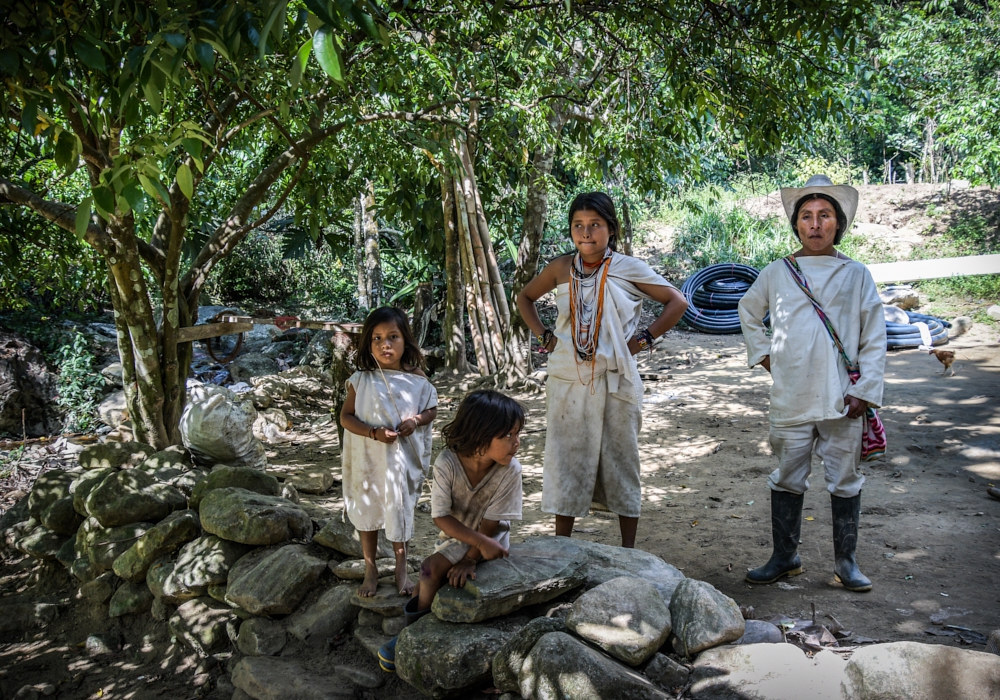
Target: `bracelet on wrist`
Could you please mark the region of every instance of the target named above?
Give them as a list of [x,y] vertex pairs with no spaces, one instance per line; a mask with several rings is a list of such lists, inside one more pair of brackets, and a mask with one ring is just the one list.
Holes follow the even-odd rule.
[[553,330],[546,328],[543,332],[535,335],[536,340],[540,346],[545,347],[547,346],[553,335]]
[[651,353],[653,342],[653,338],[648,328],[640,330],[636,337],[636,338],[640,351],[647,350]]
[[467,561],[475,565],[475,564],[479,563],[475,559],[466,556],[465,558],[464,556],[462,561]]
[[377,433],[377,427],[372,426],[369,431],[369,435],[368,436],[372,439],[378,440],[377,439],[376,435]]

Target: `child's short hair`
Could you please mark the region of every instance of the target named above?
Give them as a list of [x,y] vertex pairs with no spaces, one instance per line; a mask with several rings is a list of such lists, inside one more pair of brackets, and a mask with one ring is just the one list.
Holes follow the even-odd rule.
[[365,371],[375,371],[379,367],[371,351],[372,336],[375,328],[379,325],[389,322],[394,323],[399,329],[404,342],[404,349],[401,363],[412,366],[422,366],[424,361],[421,351],[414,338],[406,315],[396,307],[384,306],[374,310],[369,314],[364,323],[357,349],[356,365],[358,370]]
[[447,447],[458,455],[469,457],[482,453],[489,447],[493,439],[521,430],[525,421],[525,411],[519,402],[495,390],[477,390],[467,395],[460,404],[452,421],[445,425],[442,430]]
[[610,234],[609,245],[612,251],[617,251],[617,242],[620,226],[613,200],[605,192],[590,192],[577,195],[569,207],[568,221],[571,228],[574,214],[579,211],[593,211],[607,222]]

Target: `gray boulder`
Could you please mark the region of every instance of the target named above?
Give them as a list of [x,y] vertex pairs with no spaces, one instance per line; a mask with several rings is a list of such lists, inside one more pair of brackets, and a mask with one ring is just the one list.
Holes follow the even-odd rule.
[[326,567],[326,560],[310,555],[308,549],[301,545],[288,545],[269,552],[241,567],[242,560],[230,571],[226,597],[226,601],[256,615],[288,614],[294,611]]
[[950,647],[905,641],[867,646],[856,651],[844,669],[844,700],[876,700],[903,698],[910,700],[995,700],[1000,697],[1000,657],[994,654]]
[[654,684],[665,690],[673,691],[680,687],[686,686],[690,676],[690,672],[688,668],[663,654],[657,653],[644,668],[643,672]]
[[237,646],[241,653],[250,656],[275,656],[285,647],[287,636],[283,623],[260,617],[253,617],[241,623],[237,640]]
[[40,520],[42,525],[58,534],[67,536],[74,535],[84,519],[74,508],[72,495],[68,495],[53,502],[42,512]]
[[279,497],[261,495],[241,488],[227,487],[209,491],[201,502],[199,509],[203,529],[224,539],[250,545],[270,545],[291,539],[308,538],[312,533],[312,523],[308,514],[299,506]]
[[334,470],[330,465],[302,465],[297,467],[287,476],[285,483],[294,487],[296,491],[302,493],[317,494],[324,493],[332,487],[336,480]]
[[70,495],[70,486],[78,475],[62,470],[57,469],[43,473],[37,477],[28,497],[28,509],[30,516],[40,520],[44,511],[55,502]]
[[299,345],[292,341],[276,341],[264,346],[259,353],[271,359],[275,359],[280,355],[285,355],[287,359],[297,353]]
[[252,377],[276,374],[280,371],[275,359],[258,352],[248,352],[230,363],[228,367],[231,376],[234,382],[249,382]]
[[144,533],[155,525],[145,522],[136,523],[110,528],[102,528],[95,518],[88,518],[78,531],[76,540],[78,551],[85,553],[91,564],[102,571],[112,570],[115,560],[131,547]]
[[98,414],[102,422],[113,428],[118,428],[128,420],[128,409],[127,398],[123,389],[112,392],[105,397],[98,406]]
[[104,377],[106,386],[113,387],[119,389],[123,389],[124,385],[123,374],[123,368],[121,362],[112,362],[100,370],[102,376]]
[[323,371],[329,369],[332,360],[331,341],[334,331],[317,331],[312,337],[299,363],[300,366],[311,366]]
[[229,649],[232,639],[237,639],[238,619],[235,612],[225,604],[208,597],[200,597],[181,604],[170,618],[168,623],[171,633],[201,656],[207,656]]
[[648,679],[571,636],[561,632],[552,632],[543,636],[532,649],[519,673],[520,695],[527,700],[545,700],[560,698],[579,700],[666,700],[672,697],[654,686]]
[[233,467],[226,465],[217,465],[192,490],[189,502],[191,508],[198,509],[202,500],[209,491],[216,489],[230,487],[236,487],[262,495],[275,496],[280,496],[280,484],[275,477],[262,471],[245,467]]
[[85,506],[88,513],[98,520],[103,527],[115,527],[143,521],[159,521],[173,511],[185,508],[187,499],[178,489],[158,481],[147,473],[134,469],[125,469],[110,474],[89,492]]
[[[841,685],[845,678],[846,661],[830,651],[822,650],[812,658],[807,657],[798,647],[790,644],[757,644],[714,648],[701,653],[695,662],[691,675],[690,695],[697,700],[728,700],[736,698],[743,700],[842,700]],[[912,696],[894,693],[883,697],[887,700]]]
[[133,545],[113,562],[113,571],[124,580],[137,583],[145,580],[146,573],[153,562],[170,554],[187,542],[198,536],[201,530],[199,517],[196,511],[188,509],[174,512],[139,537]]
[[[323,526],[313,537],[313,541],[323,546],[354,558],[363,558],[359,534],[350,522],[338,515],[326,522]],[[379,530],[378,541],[377,558],[390,558],[394,556],[391,544],[385,539],[384,530]]]
[[175,445],[153,454],[145,460],[137,468],[149,472],[154,473],[159,470],[168,469],[175,469],[183,471],[188,471],[192,469],[194,465],[191,455],[182,445]]
[[155,449],[145,443],[108,441],[86,447],[79,454],[78,459],[81,466],[87,470],[105,468],[136,467],[157,452]]
[[82,597],[94,603],[100,604],[108,601],[112,596],[121,580],[109,572],[105,572],[94,579],[81,585],[79,591]]
[[109,608],[109,617],[115,618],[130,614],[136,614],[149,611],[154,600],[154,596],[145,583],[134,583],[126,581],[119,586],[110,599]]
[[316,674],[287,659],[264,656],[247,656],[238,662],[232,671],[232,681],[238,691],[242,691],[255,700],[345,700],[355,698],[354,688],[347,679],[335,673]]
[[29,532],[17,542],[17,549],[36,559],[43,560],[55,560],[60,550],[69,538],[59,534],[39,525]]
[[586,541],[581,539],[573,539],[573,542],[585,552],[589,559],[585,588],[591,588],[614,578],[622,576],[632,576],[645,579],[654,585],[660,593],[665,603],[669,604],[676,586],[685,578],[682,572],[653,554],[632,548],[625,548]]
[[60,432],[61,425],[54,399],[57,392],[57,376],[48,370],[43,353],[39,349],[17,335],[0,330],[0,434],[21,435],[23,428],[28,438],[49,435]]
[[439,591],[431,607],[435,615],[442,620],[456,622],[477,622],[507,614],[524,606],[545,602],[582,585],[585,581],[587,560],[573,541],[567,538],[531,538],[525,542],[511,545],[508,557],[480,563],[477,567],[475,580],[468,580],[463,588],[444,586]]
[[425,695],[435,698],[445,698],[491,678],[491,661],[504,642],[504,633],[493,627],[480,624],[459,624],[444,622],[431,615],[427,615],[403,630],[398,637],[395,660],[397,675]]
[[202,535],[185,544],[179,552],[172,574],[173,580],[177,586],[190,589],[206,590],[213,585],[222,585],[227,583],[231,568],[252,549],[250,546],[221,539],[213,535]]
[[340,633],[357,619],[359,608],[353,604],[353,600],[357,587],[351,584],[343,584],[329,587],[309,605],[304,605],[294,612],[287,620],[287,631],[301,641],[316,645],[322,645],[327,637],[332,637]]
[[670,611],[653,585],[645,580],[626,576],[613,579],[586,592],[575,601],[566,619],[566,626],[581,638],[594,644],[616,658],[632,666],[636,666],[646,661],[663,645],[671,631]]
[[740,645],[747,644],[770,643],[774,644],[785,642],[784,636],[779,628],[773,624],[765,621],[755,620],[745,620],[745,630],[743,636],[733,643]]
[[494,686],[502,692],[520,692],[518,676],[529,653],[541,637],[551,632],[567,632],[566,623],[561,617],[540,617],[532,620],[503,643],[492,659],[492,672]]
[[172,575],[176,564],[168,559],[161,559],[151,565],[147,573],[146,584],[157,601],[172,605],[178,605],[190,600],[204,596],[206,592],[205,587],[189,587],[182,584]]
[[745,623],[737,603],[706,582],[684,578],[677,586],[669,607],[675,637],[675,652],[682,656],[689,657],[709,648],[737,640],[744,635]]
[[90,516],[86,508],[86,499],[92,490],[104,480],[109,475],[116,471],[116,468],[110,467],[105,467],[86,471],[73,481],[70,487],[70,492],[73,497],[73,506],[75,511],[85,518]]
[[384,583],[377,586],[374,596],[361,597],[356,594],[352,597],[352,601],[355,606],[389,617],[398,616],[404,614],[404,607],[411,597],[399,593],[394,583]]

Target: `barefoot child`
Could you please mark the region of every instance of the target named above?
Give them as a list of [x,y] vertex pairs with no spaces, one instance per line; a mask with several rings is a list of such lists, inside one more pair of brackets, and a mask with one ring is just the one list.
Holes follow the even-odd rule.
[[[519,434],[524,422],[523,408],[514,400],[496,391],[480,390],[469,394],[458,407],[453,421],[441,430],[447,446],[435,460],[432,496],[432,518],[440,530],[434,553],[422,562],[416,595],[404,606],[408,625],[429,612],[436,593],[446,583],[461,588],[467,579],[475,579],[477,562],[507,556],[510,540],[510,520],[520,519],[522,502],[521,466],[515,457],[520,443]],[[394,671],[396,637],[379,650],[380,666],[387,671]]]
[[416,500],[430,460],[431,444],[431,423],[436,418],[437,393],[420,367],[422,356],[413,338],[406,316],[394,307],[382,307],[371,312],[365,322],[358,347],[357,370],[348,380],[348,394],[341,411],[341,424],[345,430],[342,454],[343,488],[346,513],[360,535],[365,561],[365,578],[358,592],[361,597],[374,596],[378,583],[376,560],[378,530],[383,528],[394,549],[396,586],[401,594],[411,594],[415,586],[407,576],[407,542],[412,538]]
[[[623,547],[634,547],[641,502],[640,469],[637,435],[640,428],[643,389],[634,354],[651,347],[654,339],[674,326],[688,307],[684,296],[644,262],[616,251],[619,223],[612,200],[602,192],[577,195],[570,208],[569,223],[577,253],[556,258],[526,285],[516,300],[523,319],[542,345],[550,351],[546,388],[547,410],[547,435],[544,460],[542,511],[555,514],[556,535],[571,536],[575,518],[586,516],[593,503],[618,514]],[[535,306],[535,301],[555,287],[558,315],[555,330],[544,328]],[[665,304],[660,315],[648,328],[639,328],[642,300],[646,298]]]

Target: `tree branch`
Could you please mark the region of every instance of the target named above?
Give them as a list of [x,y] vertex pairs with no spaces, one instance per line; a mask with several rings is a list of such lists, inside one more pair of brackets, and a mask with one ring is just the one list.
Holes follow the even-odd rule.
[[[76,233],[76,217],[77,207],[63,203],[43,199],[35,193],[16,185],[5,178],[0,177],[0,203],[11,203],[27,207],[51,222],[70,232]],[[91,221],[84,235],[84,240],[101,253],[105,254],[111,249],[112,241],[104,231]]]

